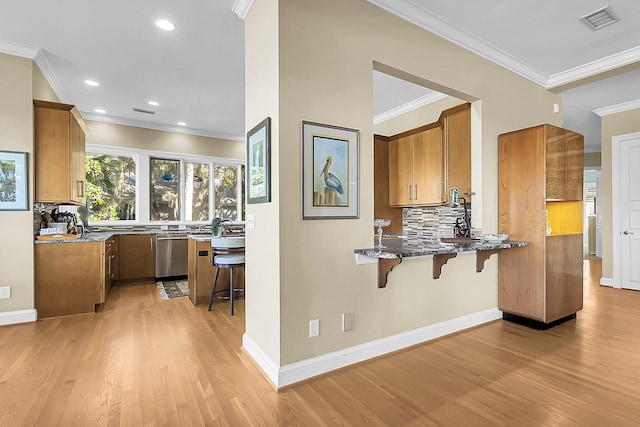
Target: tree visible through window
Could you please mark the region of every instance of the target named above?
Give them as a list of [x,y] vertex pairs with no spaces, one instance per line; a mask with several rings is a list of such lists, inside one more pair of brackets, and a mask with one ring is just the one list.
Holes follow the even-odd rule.
[[171,221],[180,219],[180,160],[150,158],[151,189],[150,199],[151,207],[151,221]]
[[86,194],[91,213],[89,219],[95,221],[135,220],[136,216],[135,208],[136,192],[136,166],[134,157],[90,153],[86,153],[85,161],[86,179]]
[[209,196],[210,170],[209,164],[185,162],[184,181],[185,209],[184,219],[187,221],[209,221],[209,210],[210,200]]

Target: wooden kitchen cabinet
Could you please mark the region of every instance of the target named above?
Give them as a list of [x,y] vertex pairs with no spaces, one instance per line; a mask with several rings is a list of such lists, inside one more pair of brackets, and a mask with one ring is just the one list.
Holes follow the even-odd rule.
[[[582,176],[566,179],[566,170],[560,174],[564,178],[558,179],[555,164],[570,165],[566,168],[582,168],[582,137],[551,125],[542,125],[499,136],[499,233],[509,233],[510,240],[526,241],[528,246],[501,252],[499,256],[499,309],[510,319],[530,319],[543,328],[573,316],[583,306],[582,283],[582,234],[581,203],[572,200],[558,201],[556,197],[574,197],[578,187],[582,193]],[[559,150],[558,135],[570,135],[560,139],[570,139],[571,150]],[[553,233],[548,236],[545,230],[548,210]],[[560,151],[564,152],[563,156],[570,155],[572,159],[558,161]]]
[[546,168],[547,172],[546,189],[546,198],[552,200],[582,200],[583,192],[583,167],[584,159],[583,146],[584,141],[583,136],[574,132],[552,126],[548,126],[547,131],[547,145]]
[[119,236],[112,236],[103,243],[104,283],[102,294],[102,302],[106,301],[106,299],[114,282],[119,279]]
[[36,244],[34,250],[35,296],[35,304],[39,319],[77,314],[94,312],[95,305],[104,301],[104,263],[103,250],[104,242],[77,242],[75,243],[54,243]]
[[432,124],[391,137],[389,141],[389,206],[405,206],[438,204],[442,203],[443,192],[442,137],[442,128],[438,125]]
[[[210,240],[197,240],[189,238],[188,243],[188,284],[190,293],[189,297],[193,305],[208,304],[215,276],[216,269],[212,264],[212,250]],[[217,290],[229,290],[229,268],[222,268],[219,273]],[[244,269],[238,268],[234,273],[235,288],[241,288],[244,281]]]
[[35,201],[48,203],[85,205],[85,135],[89,131],[74,105],[34,100],[35,142],[34,148],[35,160]]
[[124,234],[119,236],[119,283],[137,283],[154,281],[155,277],[155,259],[156,243],[154,234],[140,234],[134,235]]
[[444,203],[448,203],[450,195],[448,190],[455,185],[459,190],[459,194],[465,198],[467,202],[471,202],[471,116],[471,108],[469,102],[444,111],[441,116],[441,120],[444,128],[444,144],[446,148],[446,171],[447,181],[445,195],[446,199]]

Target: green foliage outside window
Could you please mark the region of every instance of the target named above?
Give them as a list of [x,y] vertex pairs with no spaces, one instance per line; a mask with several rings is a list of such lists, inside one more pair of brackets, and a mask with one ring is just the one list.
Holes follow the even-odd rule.
[[90,220],[95,221],[135,220],[135,205],[136,167],[134,158],[130,157],[87,153],[85,159],[86,183],[86,193],[90,210]]

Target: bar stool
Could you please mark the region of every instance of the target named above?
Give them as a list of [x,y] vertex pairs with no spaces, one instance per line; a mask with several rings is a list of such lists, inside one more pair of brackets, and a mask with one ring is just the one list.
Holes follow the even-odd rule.
[[226,290],[216,291],[218,276],[221,268],[230,268],[230,273],[229,298],[230,302],[230,311],[232,316],[234,313],[234,297],[235,291],[244,291],[244,288],[234,288],[234,270],[239,267],[244,268],[245,264],[244,243],[244,237],[214,237],[211,239],[212,253],[212,265],[216,267],[216,271],[211,294],[209,301],[208,310],[210,312],[215,294],[219,292],[223,292]]

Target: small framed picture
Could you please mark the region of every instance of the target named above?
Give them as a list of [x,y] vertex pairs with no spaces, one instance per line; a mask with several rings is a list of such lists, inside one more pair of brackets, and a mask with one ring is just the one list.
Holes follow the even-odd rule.
[[248,132],[247,137],[247,163],[246,167],[247,175],[247,203],[251,204],[271,202],[270,181],[270,118],[268,117]]
[[302,174],[302,200],[303,204],[302,215],[303,219],[326,219],[359,218],[359,130],[303,121],[302,126],[302,151],[303,155]]
[[27,165],[27,153],[20,152],[0,151],[0,210],[8,211],[13,210],[28,210],[27,201],[28,203],[28,185],[27,180],[28,176]]

